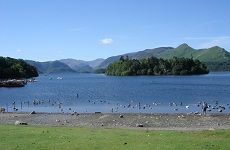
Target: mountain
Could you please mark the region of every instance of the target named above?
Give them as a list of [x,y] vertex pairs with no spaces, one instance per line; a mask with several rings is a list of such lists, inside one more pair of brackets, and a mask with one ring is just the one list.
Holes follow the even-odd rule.
[[196,51],[196,50],[184,43],[185,44],[182,44],[176,48],[172,49],[172,50],[165,52],[160,55],[160,59],[161,58],[169,59],[175,57],[181,58],[182,57],[189,58],[193,57],[193,53],[197,52]]
[[41,73],[50,74],[48,73],[53,73],[68,72],[76,72],[67,65],[59,61],[54,61],[40,62],[29,60],[25,60],[27,63],[37,68],[38,72]]
[[65,64],[75,71],[78,72],[92,72],[93,70],[93,68],[86,63],[84,62],[86,61],[71,59],[61,59],[63,60],[58,60],[61,62]]
[[96,68],[105,60],[101,58],[98,58],[98,59],[90,61],[85,61],[85,63],[86,63],[90,66],[94,68]]
[[220,47],[216,46],[208,49],[199,50],[200,53],[198,53],[194,54],[194,57],[202,61],[207,62],[229,62],[230,60],[230,53],[224,49]]
[[58,60],[63,63],[64,63],[69,66],[69,67],[77,72],[84,73],[86,73],[93,72],[95,68],[96,68],[105,60],[100,58],[92,61],[74,60],[76,59],[66,59]]
[[111,63],[118,60],[122,56],[127,56],[132,59],[136,59],[147,58],[154,56],[158,58],[169,59],[175,57],[181,58],[181,57],[198,59],[199,60],[207,64],[208,68],[212,71],[219,71],[230,70],[230,53],[224,49],[220,47],[217,46],[205,49],[194,49],[185,43],[175,48],[171,47],[163,47],[152,49],[147,49],[142,51],[115,56],[107,58],[106,60],[101,63],[99,67],[101,68],[105,68]]
[[145,49],[145,50],[132,53],[122,54],[124,55],[113,56],[106,59],[98,59],[91,61],[87,61],[71,59],[63,59],[55,61],[41,62],[37,62],[29,60],[25,61],[31,65],[36,67],[39,73],[50,73],[65,72],[69,72],[88,73],[95,72],[95,70],[100,69],[98,70],[105,68],[111,63],[120,59],[121,56],[127,56],[131,59],[137,59],[148,58],[152,56],[159,58],[168,59],[175,57],[181,58],[181,57],[197,59],[205,63],[210,71],[230,71],[230,53],[224,49],[220,47],[216,46],[210,48],[204,49],[194,49],[185,43],[175,48],[171,47],[162,47],[151,49]]
[[224,62],[229,62],[230,60],[230,53],[224,49],[220,47],[217,46],[206,49],[194,49],[189,46],[187,44],[183,44],[172,50],[162,54],[160,57],[163,58],[167,58],[167,59],[175,57],[181,58],[179,57],[192,58],[197,59],[203,62],[217,62],[215,63]]
[[49,61],[45,62],[41,62],[29,60],[25,60],[27,63],[37,68],[38,72],[41,73],[45,73],[47,74],[52,73],[69,72],[87,73],[95,72],[94,71],[94,69],[105,59],[98,59],[91,61],[87,61],[71,59],[61,59],[63,60]]
[[160,48],[151,49],[147,49],[143,51],[140,51],[132,53],[122,54],[124,55],[113,56],[106,59],[99,65],[99,68],[105,68],[111,63],[120,59],[121,56],[127,56],[132,59],[137,59],[148,58],[152,56],[154,56],[160,58],[161,54],[164,53],[169,52],[167,51],[173,50],[173,47],[158,47]]

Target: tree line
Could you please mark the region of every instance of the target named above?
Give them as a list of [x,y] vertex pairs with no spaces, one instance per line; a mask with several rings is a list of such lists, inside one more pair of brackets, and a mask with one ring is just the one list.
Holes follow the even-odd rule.
[[230,71],[230,62],[206,62],[208,69],[214,71]]
[[130,59],[127,57],[121,56],[119,60],[109,65],[106,69],[106,73],[107,75],[120,76],[126,76],[147,75],[194,75],[205,74],[209,73],[209,70],[208,70],[206,65],[198,60],[191,59],[187,58],[179,58],[175,57],[171,59],[164,59],[160,58],[152,57],[145,59],[139,59],[141,60],[134,59]]
[[24,60],[20,59],[16,59],[8,57],[0,57],[0,79],[15,79],[26,78],[37,77],[38,75],[37,69],[34,67],[26,63]]

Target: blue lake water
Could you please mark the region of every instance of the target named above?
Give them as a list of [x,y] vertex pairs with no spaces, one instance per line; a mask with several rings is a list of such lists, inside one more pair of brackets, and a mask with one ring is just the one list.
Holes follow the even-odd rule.
[[[116,77],[97,74],[64,74],[40,75],[37,79],[36,77],[37,82],[29,83],[23,88],[0,88],[0,106],[5,108],[10,112],[15,111],[14,107],[18,109],[17,111],[24,112],[29,112],[33,110],[37,112],[70,112],[74,111],[79,112],[94,112],[98,111],[103,112],[189,112],[201,111],[201,107],[197,106],[198,102],[206,101],[211,105],[210,110],[213,112],[218,112],[218,109],[211,109],[215,104],[224,106],[226,109],[222,112],[230,112],[230,72],[224,72],[222,73],[211,73],[207,75],[193,76],[146,76],[124,77]],[[57,80],[57,77],[62,77],[62,80]],[[189,105],[189,109],[185,107]]]

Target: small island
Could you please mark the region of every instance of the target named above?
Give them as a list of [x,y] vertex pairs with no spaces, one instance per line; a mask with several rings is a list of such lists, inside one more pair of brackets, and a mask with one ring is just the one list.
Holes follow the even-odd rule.
[[163,59],[161,58],[159,59],[155,57],[149,57],[151,58],[136,60],[138,59],[129,59],[127,56],[125,59],[122,55],[119,60],[109,65],[106,69],[106,75],[117,76],[127,76],[148,75],[195,75],[208,74],[209,72],[206,65],[198,60],[196,60],[188,58],[179,58],[175,57],[171,59]]
[[38,76],[38,73],[36,68],[26,63],[24,60],[20,59],[16,59],[8,57],[0,57],[0,87],[22,87],[26,84],[26,80],[25,79],[36,77]]

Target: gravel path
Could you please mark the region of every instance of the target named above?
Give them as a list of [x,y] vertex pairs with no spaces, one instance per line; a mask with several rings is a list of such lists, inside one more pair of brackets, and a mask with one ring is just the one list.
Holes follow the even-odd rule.
[[114,113],[81,113],[69,114],[47,113],[38,113],[34,114],[24,113],[0,113],[0,124],[15,124],[16,121],[24,122],[30,125],[37,125],[60,126],[66,126],[89,127],[104,127],[115,128],[113,127],[120,128],[142,128],[166,130],[201,130],[205,129],[209,130],[218,129],[230,129],[230,113],[216,114],[208,114],[205,116],[198,114],[156,114],[134,113],[126,113],[122,114]]

